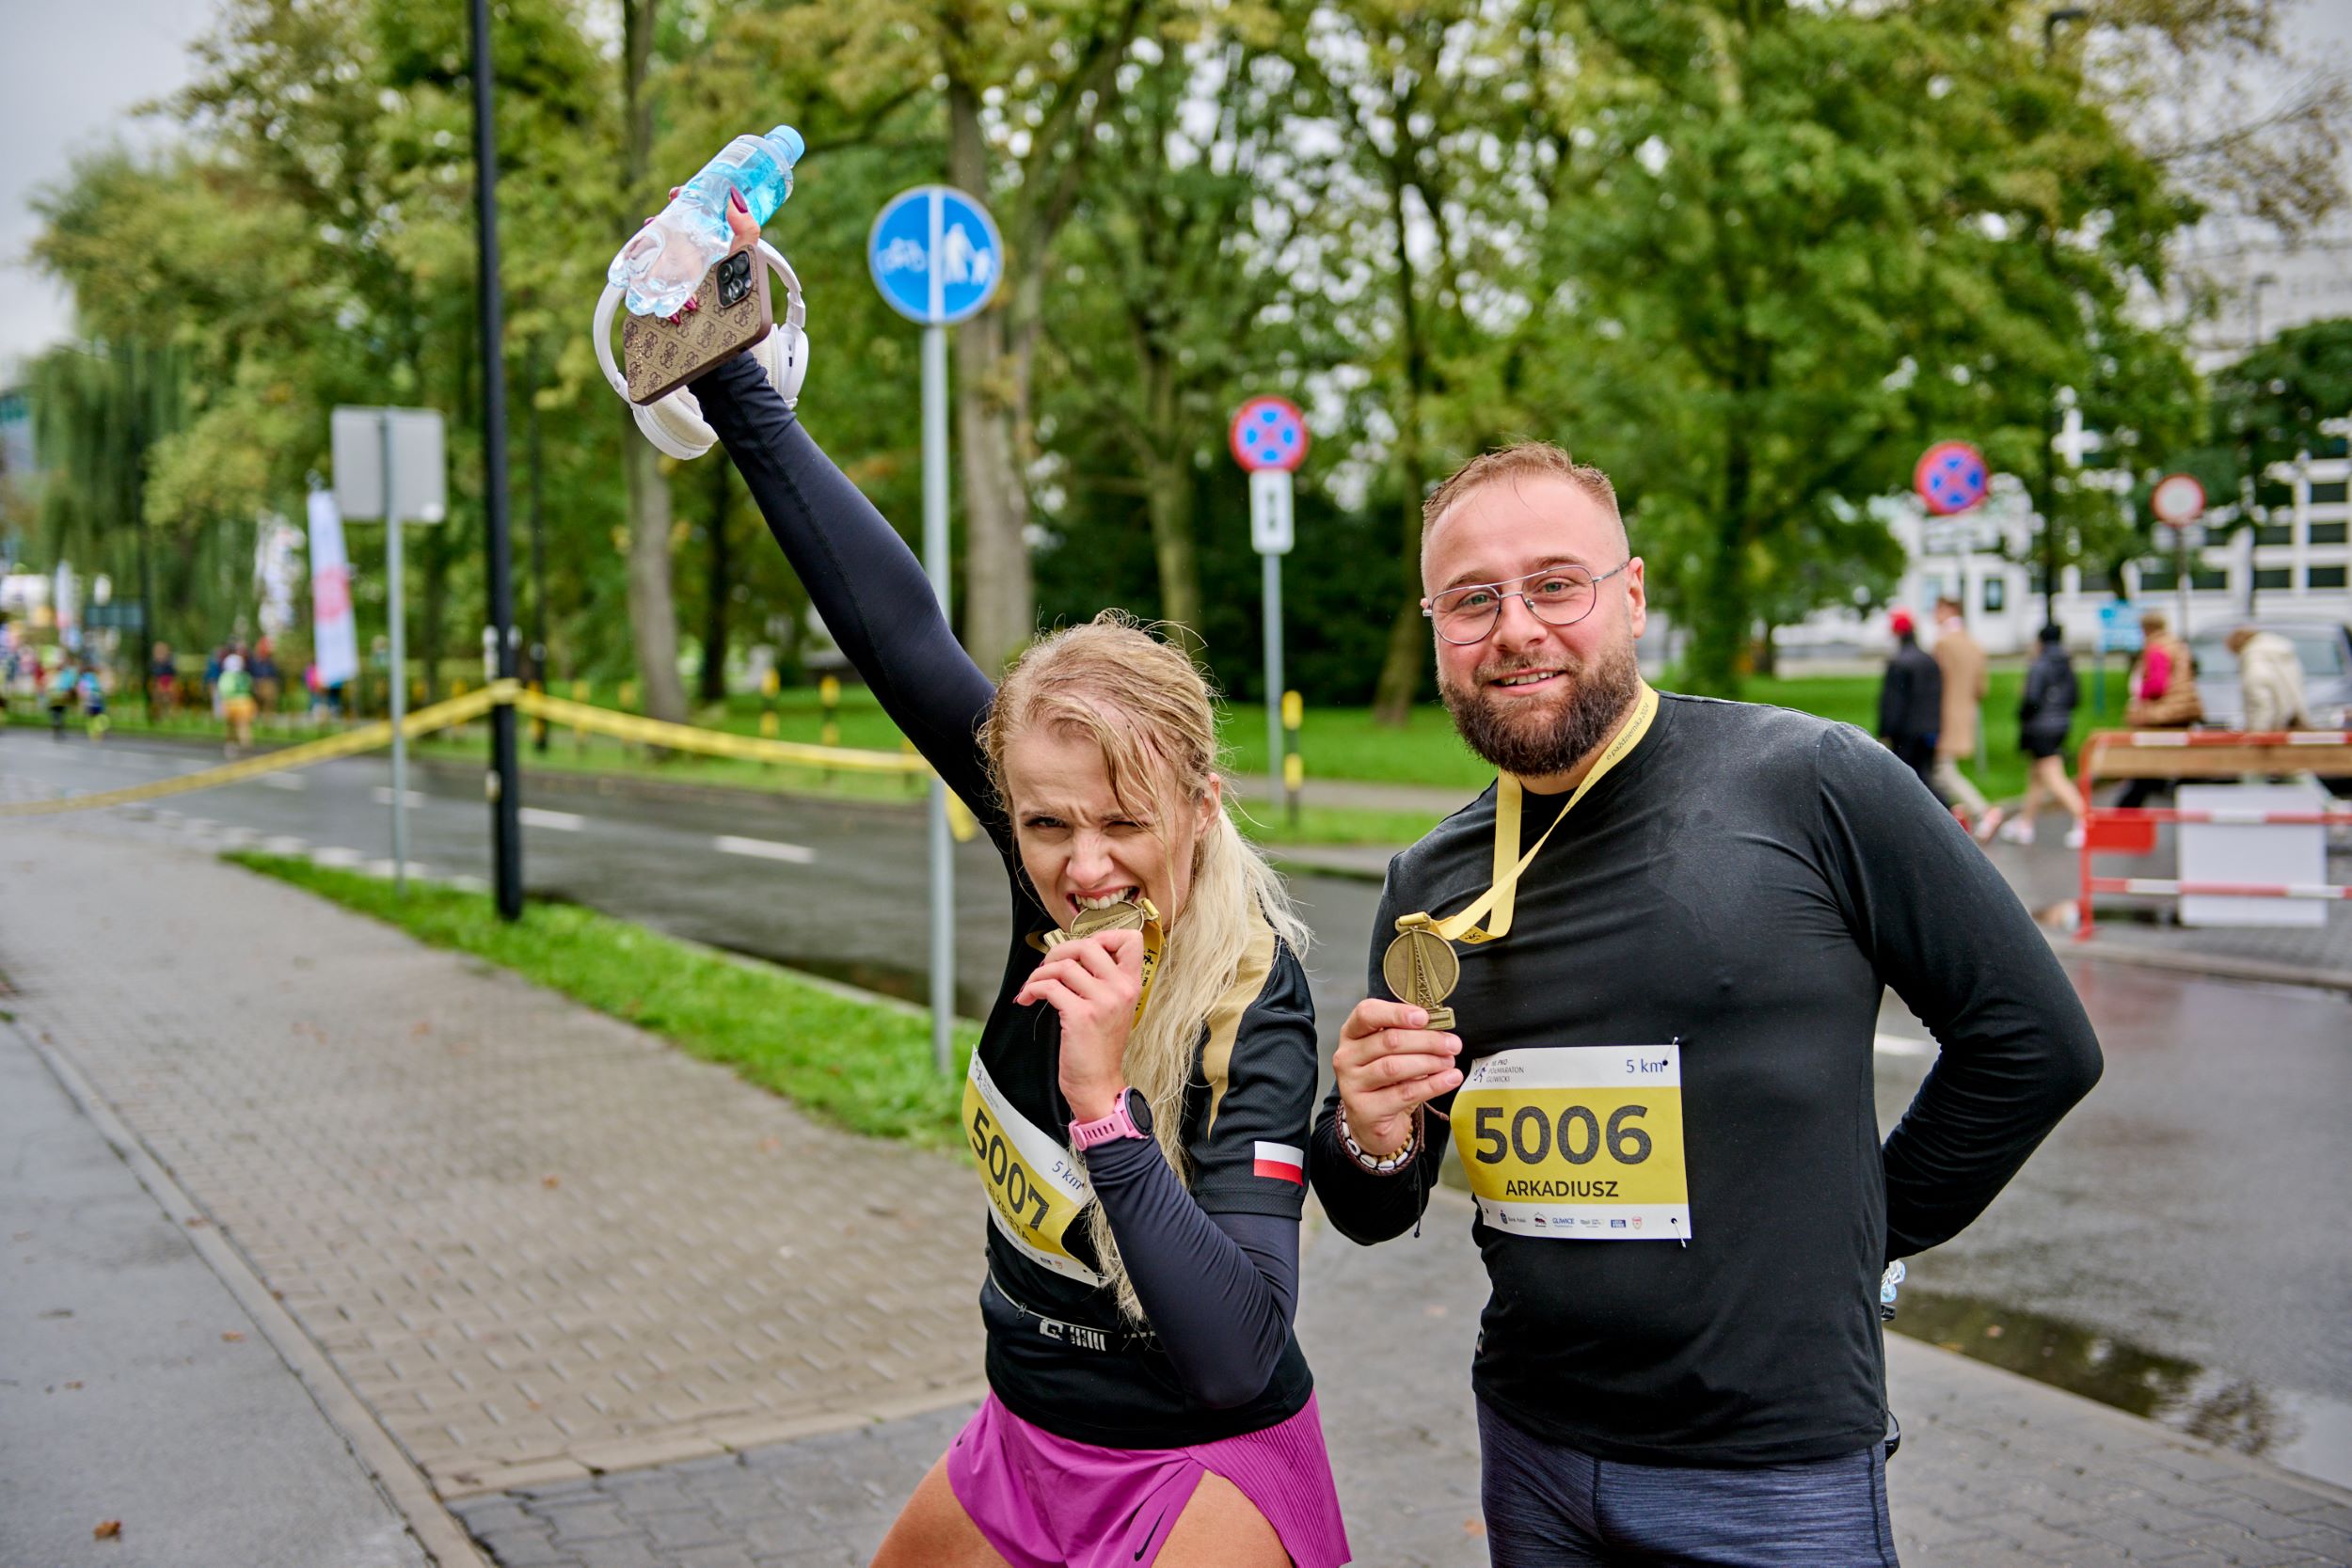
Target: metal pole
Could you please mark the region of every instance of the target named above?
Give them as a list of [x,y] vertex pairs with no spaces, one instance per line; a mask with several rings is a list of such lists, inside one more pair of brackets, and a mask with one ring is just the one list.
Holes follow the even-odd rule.
[[1277,552],[1269,551],[1263,553],[1263,607],[1270,805],[1282,801],[1284,792],[1283,761],[1285,749],[1280,706],[1284,684],[1281,612],[1281,558]]
[[2176,544],[2176,591],[2178,602],[2178,622],[2175,629],[2179,637],[2185,641],[2189,632],[2189,567],[2185,528],[2175,526],[2174,532]]
[[[924,564],[944,618],[951,613],[948,539],[948,445],[946,330],[942,325],[926,325],[922,344],[922,436],[924,457]],[[952,854],[944,782],[934,774],[930,788],[929,844],[930,906],[930,970],[932,1053],[936,1069],[945,1074],[950,1068],[950,1032],[955,1005],[954,897]]]
[[378,410],[381,449],[389,595],[389,718],[392,727],[391,758],[392,855],[396,891],[404,894],[407,855],[405,813],[406,765],[406,740],[402,726],[405,712],[404,557],[401,521],[396,497],[393,425],[390,410]]
[[[512,681],[517,673],[508,484],[500,261],[496,200],[497,160],[492,102],[492,67],[487,0],[471,0],[472,94],[479,270],[478,290],[484,371],[484,470],[489,605],[496,678]],[[511,922],[520,918],[523,903],[516,709],[510,703],[491,707],[491,769],[485,782],[490,800],[496,904],[501,918]]]

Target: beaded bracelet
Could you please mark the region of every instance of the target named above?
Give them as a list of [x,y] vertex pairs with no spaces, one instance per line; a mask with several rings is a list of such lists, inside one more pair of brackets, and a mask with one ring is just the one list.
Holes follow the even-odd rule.
[[1344,1148],[1359,1166],[1369,1173],[1385,1176],[1395,1174],[1410,1164],[1421,1147],[1421,1111],[1416,1108],[1413,1129],[1406,1145],[1393,1153],[1384,1157],[1376,1157],[1367,1152],[1352,1135],[1343,1101],[1338,1114],[1338,1131]]

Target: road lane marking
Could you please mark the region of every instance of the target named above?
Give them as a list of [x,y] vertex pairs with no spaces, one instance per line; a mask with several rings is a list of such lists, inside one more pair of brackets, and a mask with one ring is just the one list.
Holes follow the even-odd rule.
[[1933,1054],[1937,1049],[1933,1040],[1879,1033],[1874,1037],[1874,1046],[1876,1053],[1898,1056],[1921,1056]]
[[749,857],[782,861],[799,864],[812,864],[817,857],[813,849],[802,846],[782,842],[719,834],[714,840],[714,847],[722,852]]
[[[431,798],[420,791],[408,790],[405,792],[405,804],[412,810],[426,805]],[[393,800],[393,791],[389,786],[374,786],[372,792],[373,800],[380,804],[391,804]]]
[[[363,868],[369,876],[387,880],[392,879],[395,870],[395,863],[389,858],[367,861]],[[407,877],[420,880],[432,880],[429,867],[421,863],[408,860],[405,863]]]
[[525,806],[519,809],[519,819],[523,825],[566,832],[581,832],[585,825],[585,817],[576,814]]
[[294,857],[303,855],[308,847],[308,840],[293,835],[274,835],[263,840],[261,847],[263,851],[275,855]]
[[358,868],[368,858],[360,851],[346,847],[330,846],[314,848],[310,854],[311,861],[317,865],[333,868]]

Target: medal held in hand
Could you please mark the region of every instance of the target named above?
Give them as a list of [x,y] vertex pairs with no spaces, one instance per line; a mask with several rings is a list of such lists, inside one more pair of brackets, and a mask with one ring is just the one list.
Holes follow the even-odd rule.
[[1150,994],[1152,983],[1165,951],[1165,928],[1158,910],[1148,898],[1139,896],[1101,907],[1082,910],[1067,930],[1051,929],[1030,939],[1033,945],[1049,954],[1060,943],[1119,930],[1131,930],[1140,933],[1144,942],[1141,986],[1135,1016],[1139,1020]]
[[1441,1004],[1459,982],[1460,961],[1450,942],[1438,932],[1429,915],[1418,912],[1397,920],[1398,932],[1384,955],[1382,971],[1390,989],[1402,1001],[1427,1011],[1430,1030],[1452,1030],[1454,1026],[1454,1013]]

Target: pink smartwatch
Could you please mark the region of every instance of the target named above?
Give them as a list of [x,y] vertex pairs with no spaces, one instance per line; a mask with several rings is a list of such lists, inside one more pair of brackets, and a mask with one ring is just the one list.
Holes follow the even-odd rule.
[[1071,1146],[1074,1150],[1082,1152],[1091,1148],[1122,1138],[1147,1138],[1150,1133],[1137,1124],[1129,1110],[1132,1088],[1121,1089],[1110,1115],[1092,1121],[1073,1121],[1069,1127]]

